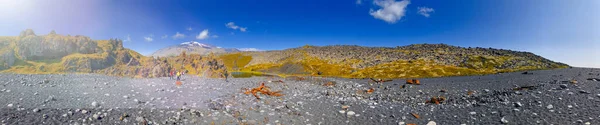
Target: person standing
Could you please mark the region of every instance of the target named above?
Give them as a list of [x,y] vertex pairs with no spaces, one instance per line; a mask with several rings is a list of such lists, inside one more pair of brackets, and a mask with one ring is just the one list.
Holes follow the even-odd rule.
[[174,71],[175,70],[171,70],[169,74],[170,79],[172,80],[173,79]]
[[180,71],[177,71],[177,75],[176,73],[177,77],[177,81],[181,80],[180,79],[180,75],[181,75]]

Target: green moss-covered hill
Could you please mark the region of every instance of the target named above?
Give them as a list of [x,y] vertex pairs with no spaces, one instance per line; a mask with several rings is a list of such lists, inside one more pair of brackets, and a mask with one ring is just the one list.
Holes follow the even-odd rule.
[[254,52],[248,52],[227,54],[221,55],[225,65],[230,71],[261,72],[284,75],[304,75],[337,77],[354,78],[408,78],[476,75],[531,70],[551,69],[568,67],[568,65],[552,61],[528,52],[521,52],[508,50],[488,48],[466,48],[441,44],[415,44],[417,45],[399,46],[394,48],[386,47],[366,47],[342,45],[317,47],[319,46],[306,46],[278,51]]

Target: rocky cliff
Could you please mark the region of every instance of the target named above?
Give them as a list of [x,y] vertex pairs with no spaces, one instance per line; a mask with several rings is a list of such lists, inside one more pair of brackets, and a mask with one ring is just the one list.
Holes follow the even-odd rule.
[[[123,41],[118,39],[102,40],[93,40],[88,37],[82,36],[66,36],[57,34],[53,31],[46,35],[36,35],[33,30],[28,29],[22,32],[19,36],[13,37],[0,37],[0,70],[5,73],[99,73],[118,76],[139,77],[164,77],[168,76],[168,71],[174,68],[175,63],[180,63],[180,65],[201,65],[210,63],[206,58],[204,61],[198,60],[193,60],[193,62],[186,62],[178,61],[183,57],[159,58],[146,57],[132,50],[123,47]],[[215,71],[218,69],[202,68],[195,68],[195,72],[208,72]],[[187,70],[188,67],[180,67],[179,71]]]

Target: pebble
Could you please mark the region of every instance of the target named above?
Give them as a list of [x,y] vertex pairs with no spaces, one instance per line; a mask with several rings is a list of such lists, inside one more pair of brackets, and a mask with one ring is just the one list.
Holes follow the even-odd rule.
[[100,105],[95,101],[90,104],[94,107],[98,107]]
[[436,122],[432,121],[430,121],[425,125],[436,125]]
[[32,110],[34,111],[32,112],[39,112],[40,110],[41,109],[36,108]]
[[89,112],[86,110],[81,110],[82,115],[83,114],[87,114]]
[[136,116],[136,121],[141,122],[145,121],[143,117],[138,116],[137,118]]
[[398,125],[405,125],[405,122],[398,122]]
[[507,124],[509,121],[504,118],[506,117],[502,117],[500,121],[504,124]]
[[588,94],[591,93],[584,90],[580,90],[579,92],[584,94]]
[[346,113],[344,110],[340,110],[339,113],[343,114]]
[[11,108],[12,106],[13,108],[13,104],[8,104],[7,107]]
[[518,107],[522,107],[522,103],[518,102],[515,102],[515,106]]
[[43,114],[42,118],[43,116],[43,119],[47,119],[49,116],[47,114]]
[[545,107],[548,109],[552,109],[553,107],[553,105],[549,105]]
[[583,124],[587,125],[591,125],[591,123],[589,122],[587,122]]
[[563,88],[567,88],[567,85],[565,84],[561,84],[560,87]]
[[571,105],[566,106],[569,108],[570,108],[574,107]]
[[352,111],[348,111],[347,114],[349,116],[354,116],[355,114],[356,113]]
[[477,113],[475,112],[469,112],[470,115],[475,115]]
[[484,89],[484,93],[485,91],[486,93],[490,91],[489,89]]
[[130,98],[127,96],[123,96],[123,98],[128,99]]
[[100,120],[102,118],[99,114],[95,114],[91,117],[94,118],[96,120]]

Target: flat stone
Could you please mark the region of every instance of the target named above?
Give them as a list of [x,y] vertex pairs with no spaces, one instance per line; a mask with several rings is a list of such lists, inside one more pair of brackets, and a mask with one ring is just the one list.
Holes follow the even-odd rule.
[[560,84],[559,86],[562,88],[567,88],[567,85],[565,84]]
[[504,118],[506,117],[502,117],[500,121],[502,122],[500,123],[507,124],[509,121]]
[[522,103],[518,102],[516,102],[514,103],[516,107],[522,107],[523,106]]
[[425,125],[436,125],[436,122],[432,121],[430,121]]
[[352,111],[348,111],[347,114],[349,116],[354,116],[355,114],[356,113]]
[[90,104],[94,107],[98,107],[100,105],[95,101]]

